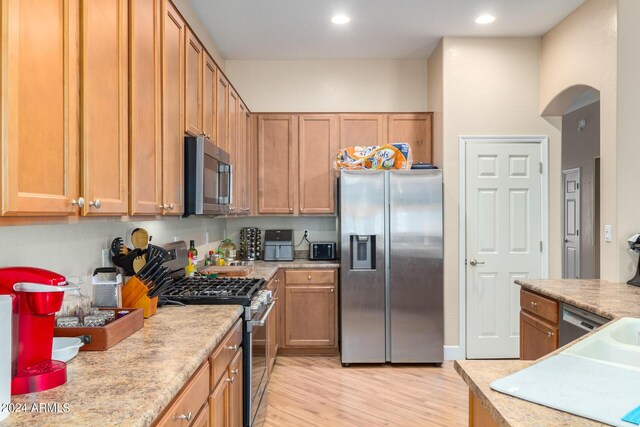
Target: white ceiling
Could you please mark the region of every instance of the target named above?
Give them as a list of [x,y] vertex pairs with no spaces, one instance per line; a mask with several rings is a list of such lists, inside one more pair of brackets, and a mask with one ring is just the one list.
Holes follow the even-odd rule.
[[[542,35],[581,4],[585,0],[189,0],[211,34],[226,59],[360,59],[427,58],[442,36],[529,36]],[[486,13],[496,15],[496,22],[488,25],[478,25],[474,21],[477,16]],[[349,24],[340,26],[331,23],[330,18],[340,12],[352,17]]]

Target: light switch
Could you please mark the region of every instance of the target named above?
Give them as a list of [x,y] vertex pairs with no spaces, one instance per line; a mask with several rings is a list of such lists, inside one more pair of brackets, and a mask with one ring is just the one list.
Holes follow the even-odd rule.
[[612,226],[610,225],[605,225],[604,230],[604,234],[605,242],[611,242],[612,240]]

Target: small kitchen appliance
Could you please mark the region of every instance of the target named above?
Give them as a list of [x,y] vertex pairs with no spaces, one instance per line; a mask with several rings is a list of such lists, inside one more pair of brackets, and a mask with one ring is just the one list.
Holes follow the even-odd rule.
[[[211,141],[203,136],[185,138],[184,155],[184,215],[222,215],[228,213],[229,205],[233,203],[233,173],[229,154],[218,147]],[[162,208],[172,210],[175,206],[171,204]]]
[[28,267],[12,267],[0,269],[0,294],[16,296],[18,307],[18,323],[16,371],[11,384],[11,393],[15,395],[43,391],[62,385],[66,382],[66,364],[59,361],[51,360],[52,345],[55,322],[55,314],[62,306],[66,281],[65,277],[53,272],[41,269]]
[[9,415],[8,405],[10,404],[11,388],[11,379],[15,376],[17,351],[17,335],[16,331],[17,325],[17,316],[18,310],[17,303],[17,299],[15,295],[0,295],[0,421],[7,418]]
[[264,261],[293,261],[294,255],[293,230],[265,230],[264,245]]
[[310,254],[309,256],[311,260],[336,260],[336,242],[310,242]]

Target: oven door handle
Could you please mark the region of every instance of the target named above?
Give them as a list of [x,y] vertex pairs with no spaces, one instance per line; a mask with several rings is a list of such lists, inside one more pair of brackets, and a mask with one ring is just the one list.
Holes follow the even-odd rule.
[[275,298],[270,304],[261,317],[260,320],[252,320],[248,323],[252,326],[264,326],[267,319],[270,313],[273,309],[275,306],[276,302]]

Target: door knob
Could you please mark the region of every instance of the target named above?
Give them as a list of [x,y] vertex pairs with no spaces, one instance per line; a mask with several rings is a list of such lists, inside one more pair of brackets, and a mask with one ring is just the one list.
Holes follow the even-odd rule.
[[477,259],[471,259],[469,263],[470,265],[474,267],[478,265],[485,264],[485,262],[476,260]]
[[93,201],[89,202],[89,205],[95,207],[96,209],[100,209],[101,207],[101,201],[100,199],[96,199]]
[[85,202],[84,198],[80,197],[77,200],[73,199],[71,203],[72,203],[73,206],[77,206],[80,208],[82,208],[84,206]]
[[569,241],[566,237],[564,240],[564,243],[569,243]]

